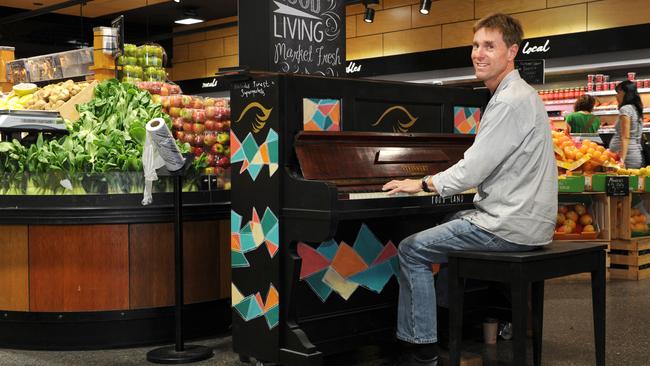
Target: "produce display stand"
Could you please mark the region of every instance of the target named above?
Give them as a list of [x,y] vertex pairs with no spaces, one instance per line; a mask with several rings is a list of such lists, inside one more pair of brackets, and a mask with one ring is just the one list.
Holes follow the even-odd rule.
[[165,364],[181,364],[201,361],[211,358],[214,354],[212,349],[208,347],[197,345],[185,345],[183,335],[183,318],[184,296],[183,265],[183,229],[182,206],[182,178],[187,173],[191,166],[193,159],[193,155],[187,155],[183,167],[177,171],[171,172],[167,171],[164,167],[158,170],[157,174],[161,176],[172,176],[174,181],[174,213],[175,257],[175,293],[176,297],[175,310],[175,345],[162,347],[152,350],[147,353],[147,359],[149,362]]

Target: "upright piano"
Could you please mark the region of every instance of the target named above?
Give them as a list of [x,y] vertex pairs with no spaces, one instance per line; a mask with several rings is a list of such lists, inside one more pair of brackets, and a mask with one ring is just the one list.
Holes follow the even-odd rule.
[[232,193],[231,230],[233,333],[233,347],[236,353],[265,361],[290,365],[321,365],[324,356],[364,345],[390,340],[394,336],[398,287],[397,280],[397,245],[408,235],[435,225],[447,215],[472,207],[473,193],[469,191],[450,197],[426,194],[388,196],[380,187],[390,179],[419,178],[443,170],[457,162],[472,142],[481,111],[487,103],[487,95],[473,90],[413,84],[268,73],[240,75],[240,80],[232,83],[231,97],[232,119],[231,129]]

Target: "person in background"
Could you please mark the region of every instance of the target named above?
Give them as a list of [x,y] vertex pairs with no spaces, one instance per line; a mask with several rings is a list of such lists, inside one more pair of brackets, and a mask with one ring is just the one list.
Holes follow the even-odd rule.
[[[523,37],[523,30],[519,21],[505,14],[490,14],[475,23],[471,57],[477,78],[483,82],[492,94],[483,114],[480,128],[472,145],[464,154],[464,158],[445,171],[419,179],[394,180],[385,184],[382,189],[390,194],[401,192],[414,194],[424,191],[438,193],[444,198],[476,187],[477,192],[474,198],[475,209],[461,212],[445,223],[412,235],[401,241],[398,248],[399,270],[399,292],[396,336],[405,348],[398,362],[400,366],[439,366],[436,344],[438,340],[436,304],[445,305],[447,265],[441,267],[435,287],[431,264],[448,262],[447,252],[458,250],[509,251],[529,251],[550,243],[554,232],[557,210],[557,170],[547,112],[536,90],[525,82],[514,67],[514,61]],[[441,296],[436,296],[436,290],[441,291]]]
[[583,95],[577,99],[574,105],[574,112],[566,115],[565,120],[569,128],[569,132],[574,133],[595,133],[598,131],[601,122],[599,117],[592,114],[595,103],[595,98],[590,95]]
[[615,133],[608,148],[612,151],[618,153],[621,160],[624,164],[626,168],[640,168],[644,165],[641,145],[643,121],[642,122],[643,105],[634,82],[626,80],[616,86],[616,97],[619,109],[619,116],[615,126]]

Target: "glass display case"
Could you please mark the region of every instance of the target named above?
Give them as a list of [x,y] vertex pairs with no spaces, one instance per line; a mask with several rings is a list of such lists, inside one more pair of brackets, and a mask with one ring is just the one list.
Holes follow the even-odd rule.
[[16,84],[24,82],[37,82],[79,77],[91,74],[89,67],[93,65],[93,48],[82,48],[80,49],[20,59],[8,62],[6,66],[7,75],[9,80]]

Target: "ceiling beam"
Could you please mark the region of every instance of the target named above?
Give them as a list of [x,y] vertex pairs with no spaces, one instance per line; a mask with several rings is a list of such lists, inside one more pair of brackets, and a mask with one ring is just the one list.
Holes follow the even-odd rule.
[[4,25],[31,18],[50,13],[54,11],[70,7],[76,5],[81,4],[83,5],[94,0],[68,0],[63,2],[56,4],[39,8],[34,10],[23,12],[2,18],[0,18],[0,25]]

